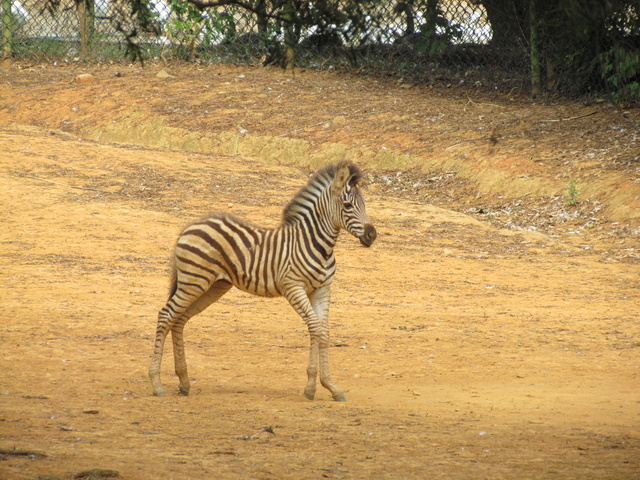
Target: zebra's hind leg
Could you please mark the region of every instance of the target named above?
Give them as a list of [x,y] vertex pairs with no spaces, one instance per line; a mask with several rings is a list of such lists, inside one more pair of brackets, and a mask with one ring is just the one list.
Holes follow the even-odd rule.
[[188,319],[184,313],[179,320],[172,326],[171,331],[173,345],[175,368],[175,372],[179,379],[179,385],[178,390],[180,394],[187,396],[189,393],[190,387],[190,383],[187,366],[183,340],[183,333],[184,327],[189,318]]
[[[180,340],[174,340],[174,344],[179,343],[178,353],[173,352],[177,364],[180,357],[180,372],[181,378],[186,378],[186,364],[181,333],[185,323],[190,317],[203,310],[210,302],[198,310],[194,307],[200,297],[205,296],[209,290],[194,284],[188,285],[180,284],[175,277],[171,295],[165,306],[159,311],[154,347],[154,351],[149,373],[154,395],[161,396],[165,394],[160,375],[164,344],[168,333],[177,323]],[[184,363],[184,374],[182,369]],[[187,314],[184,319],[182,317]]]
[[149,369],[149,376],[152,383],[154,396],[163,396],[165,393],[160,376],[163,351],[165,339],[168,332],[174,323],[176,314],[171,306],[171,298],[164,307],[160,311],[158,315],[158,321],[156,329],[156,336],[154,346],[154,351],[150,368]]
[[175,367],[175,372],[179,379],[179,393],[186,396],[189,394],[190,386],[183,340],[183,330],[185,325],[190,318],[200,313],[226,293],[231,288],[232,284],[224,280],[219,280],[212,285],[208,290],[195,301],[188,308],[172,326],[171,331],[173,344]]

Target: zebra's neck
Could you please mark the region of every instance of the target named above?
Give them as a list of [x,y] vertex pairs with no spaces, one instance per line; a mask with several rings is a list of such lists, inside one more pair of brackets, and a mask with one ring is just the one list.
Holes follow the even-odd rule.
[[314,210],[320,210],[323,206],[328,206],[328,189],[332,181],[335,174],[334,169],[330,166],[319,171],[310,179],[308,184],[301,189],[284,208],[283,213],[283,224],[294,223],[301,220],[301,216],[305,215]]
[[328,192],[323,190],[322,194],[314,197],[305,195],[301,192],[292,203],[288,206],[287,219],[282,228],[289,229],[295,232],[300,247],[310,253],[316,252],[325,259],[331,258],[339,233],[339,228],[335,226],[329,214]]
[[331,215],[332,201],[329,189],[335,176],[335,166],[330,165],[320,170],[309,180],[309,183],[298,192],[284,209],[283,214],[283,228],[296,230],[297,243],[312,256],[328,259],[332,256],[339,232],[339,227],[335,225]]

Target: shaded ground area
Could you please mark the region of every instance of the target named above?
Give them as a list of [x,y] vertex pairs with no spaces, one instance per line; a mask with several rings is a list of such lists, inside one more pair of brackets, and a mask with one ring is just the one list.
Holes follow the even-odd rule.
[[[72,81],[80,69],[49,66],[14,66],[0,72],[0,194],[3,207],[0,234],[0,301],[3,311],[0,393],[0,476],[4,478],[70,477],[89,468],[114,469],[124,478],[637,478],[640,473],[640,327],[638,323],[638,113],[615,111],[604,105],[532,105],[523,99],[498,99],[303,71],[291,78],[272,70],[165,68],[173,77],[157,78],[159,68],[95,67],[96,82],[79,86]],[[281,209],[318,163],[341,158],[353,159],[368,169],[365,197],[380,239],[369,251],[345,234],[337,248],[338,272],[333,289],[331,353],[335,380],[347,391],[348,403],[334,403],[327,392],[311,403],[303,398],[308,340],[304,325],[283,299],[266,300],[233,291],[188,324],[186,332],[187,355],[194,384],[190,398],[176,395],[169,347],[163,367],[168,397],[154,398],[147,377],[157,311],[165,301],[172,244],[183,226],[213,210],[226,210],[265,226],[278,224]]]

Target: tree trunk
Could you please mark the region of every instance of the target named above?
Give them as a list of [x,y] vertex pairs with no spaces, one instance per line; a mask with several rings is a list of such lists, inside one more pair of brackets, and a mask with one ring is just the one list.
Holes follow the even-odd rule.
[[293,70],[295,57],[295,48],[297,41],[294,29],[295,25],[295,7],[292,1],[287,1],[283,8],[283,19],[285,20],[284,29],[284,59],[283,68],[286,70]]
[[[438,6],[439,0],[427,0],[425,16],[427,21],[427,32],[428,38],[432,39],[436,39],[436,33],[438,10]],[[422,32],[423,34],[426,32]]]
[[267,38],[268,30],[268,23],[269,21],[267,13],[267,6],[265,0],[259,0],[255,6],[255,10],[257,21],[258,32],[261,42],[265,42]]
[[528,44],[527,39],[529,33],[528,22],[529,4],[530,0],[483,0],[482,3],[487,11],[487,15],[493,31],[492,45],[498,48],[512,48],[516,46],[523,48]]
[[538,25],[539,27],[537,5],[537,0],[529,0],[530,8],[529,12],[530,30],[530,51],[531,73],[531,94],[534,98],[538,96],[542,93],[542,62],[540,56],[540,39]]

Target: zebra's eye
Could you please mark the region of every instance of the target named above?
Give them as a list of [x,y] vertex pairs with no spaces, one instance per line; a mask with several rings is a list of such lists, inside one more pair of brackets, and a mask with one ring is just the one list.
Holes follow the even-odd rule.
[[344,202],[344,207],[348,209],[353,208],[353,204],[349,202]]

